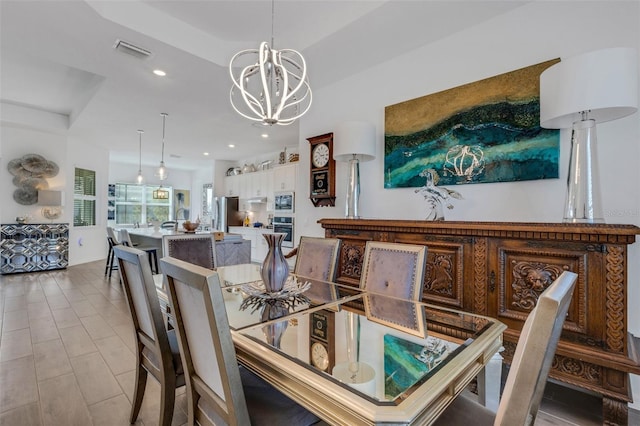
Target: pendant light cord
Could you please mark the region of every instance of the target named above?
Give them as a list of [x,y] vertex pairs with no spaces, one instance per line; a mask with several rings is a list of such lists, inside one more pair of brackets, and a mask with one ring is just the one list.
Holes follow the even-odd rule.
[[138,130],[139,136],[139,174],[141,171],[141,143],[142,133],[144,133],[144,131],[142,130]]
[[164,113],[160,114],[163,116],[163,124],[162,141],[162,145],[161,160],[163,163],[164,158],[164,154],[165,138],[165,124],[166,116],[169,114]]
[[272,0],[272,13],[271,32],[271,47],[273,50],[274,46],[274,6],[275,0]]

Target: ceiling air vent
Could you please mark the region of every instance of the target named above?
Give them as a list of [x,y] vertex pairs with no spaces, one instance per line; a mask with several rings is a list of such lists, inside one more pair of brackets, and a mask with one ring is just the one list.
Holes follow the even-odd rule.
[[146,59],[151,56],[151,52],[145,49],[122,40],[116,40],[114,47],[117,51],[131,55],[136,57],[140,59]]

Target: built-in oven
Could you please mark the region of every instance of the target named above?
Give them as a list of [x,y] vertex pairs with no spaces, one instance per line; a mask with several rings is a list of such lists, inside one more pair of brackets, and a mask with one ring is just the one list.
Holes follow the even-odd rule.
[[281,192],[276,192],[274,195],[274,211],[276,215],[280,213],[290,214],[294,213],[295,200],[294,196],[294,192],[290,191],[285,191]]
[[273,221],[273,233],[282,233],[286,235],[282,243],[282,246],[292,248],[294,247],[294,218],[289,216],[274,216]]

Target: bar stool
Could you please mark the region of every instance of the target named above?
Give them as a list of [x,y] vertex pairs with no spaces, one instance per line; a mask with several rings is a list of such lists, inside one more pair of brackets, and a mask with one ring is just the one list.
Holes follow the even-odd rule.
[[110,279],[114,269],[117,270],[119,265],[115,261],[115,255],[112,248],[120,243],[113,228],[111,227],[107,227],[107,239],[109,247],[108,256],[106,262],[104,275],[107,276],[107,272]]
[[130,247],[134,247],[137,249],[144,251],[148,254],[149,262],[153,274],[158,274],[159,272],[158,262],[157,255],[157,247],[145,247],[133,244],[127,229],[121,229],[119,232],[120,240],[121,244]]

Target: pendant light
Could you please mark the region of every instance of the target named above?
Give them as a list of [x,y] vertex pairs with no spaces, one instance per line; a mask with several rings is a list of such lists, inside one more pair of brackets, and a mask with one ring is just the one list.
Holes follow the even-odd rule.
[[139,185],[143,183],[144,182],[144,178],[142,174],[141,165],[141,146],[142,134],[145,132],[142,130],[138,130],[139,136],[139,164],[138,175],[136,180]]
[[156,176],[162,181],[166,180],[168,176],[168,173],[164,163],[164,157],[165,135],[165,127],[166,117],[169,115],[166,113],[160,113],[163,118],[162,144],[161,162],[157,172],[156,171]]
[[[230,61],[229,70],[233,83],[230,92],[230,102],[236,112],[247,119],[267,125],[289,125],[308,111],[312,101],[312,94],[308,79],[305,60],[299,52],[291,49],[274,49],[274,38],[273,34],[274,18],[274,0],[272,0],[271,33],[271,48],[266,41],[261,43],[259,49],[249,49],[238,52]],[[234,74],[234,68],[240,72]]]

